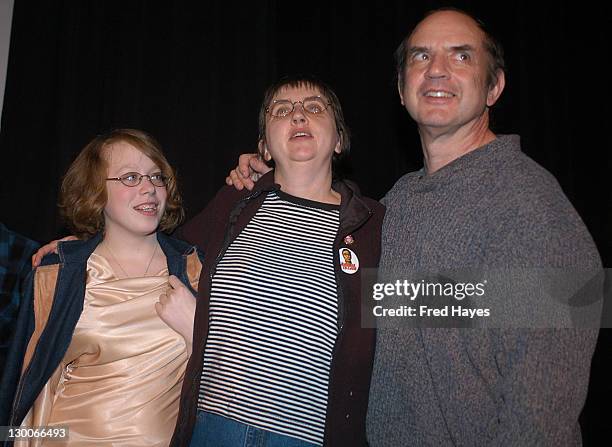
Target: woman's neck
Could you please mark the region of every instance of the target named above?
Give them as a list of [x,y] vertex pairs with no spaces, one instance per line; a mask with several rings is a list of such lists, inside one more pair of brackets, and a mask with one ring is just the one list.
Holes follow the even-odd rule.
[[158,246],[157,235],[158,234],[154,233],[147,235],[135,235],[121,229],[107,228],[104,235],[103,243],[111,249],[115,255],[126,258],[131,258],[143,254],[151,253],[154,248]]
[[107,229],[103,242],[99,246],[98,254],[106,258],[117,277],[122,278],[144,277],[153,275],[162,270],[166,265],[166,260],[157,240],[156,233],[141,236],[128,233],[117,228]]
[[294,166],[289,169],[283,169],[277,166],[275,169],[274,178],[275,182],[280,185],[282,191],[294,196],[314,201],[333,204],[337,205],[340,204],[340,194],[332,189],[332,176],[331,167],[326,170],[321,169],[315,170],[301,166]]

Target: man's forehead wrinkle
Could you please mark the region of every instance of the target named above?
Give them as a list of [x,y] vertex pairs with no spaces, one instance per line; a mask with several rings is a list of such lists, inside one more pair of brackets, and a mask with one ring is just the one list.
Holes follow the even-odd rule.
[[[477,48],[471,44],[460,44],[458,45],[447,45],[443,46],[444,49],[454,51],[473,51]],[[432,50],[434,48],[431,46],[411,46],[407,49],[408,53],[423,52],[427,52]]]

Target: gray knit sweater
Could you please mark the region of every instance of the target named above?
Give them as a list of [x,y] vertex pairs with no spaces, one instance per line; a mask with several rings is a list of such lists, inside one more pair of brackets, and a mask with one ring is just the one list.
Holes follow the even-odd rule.
[[[483,445],[579,445],[581,441],[578,417],[585,401],[591,359],[597,335],[596,331],[575,329],[538,330],[450,329],[379,329],[368,413],[368,438],[371,446],[444,445],[478,446]],[[383,227],[381,269],[427,270],[475,267],[532,267],[601,266],[597,250],[585,226],[551,174],[521,152],[519,136],[500,136],[494,141],[459,158],[430,176],[421,171],[410,173],[401,178],[383,200],[387,208]]]

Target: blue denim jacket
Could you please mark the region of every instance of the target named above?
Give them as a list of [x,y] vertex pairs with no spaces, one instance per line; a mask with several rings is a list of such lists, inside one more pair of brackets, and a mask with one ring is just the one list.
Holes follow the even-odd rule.
[[[71,241],[60,243],[58,247],[58,254],[45,257],[41,266],[57,266],[57,278],[51,296],[45,296],[51,307],[47,323],[36,331],[36,325],[34,299],[34,287],[37,268],[28,276],[24,288],[25,292],[19,314],[16,328],[0,389],[0,426],[9,425],[19,425],[33,404],[40,392],[63,358],[70,344],[75,327],[82,313],[85,292],[87,260],[101,241],[103,237],[99,234],[85,241]],[[188,278],[188,267],[198,275],[201,268],[200,256],[195,247],[158,232],[157,237],[161,248],[166,256],[169,273],[176,276],[196,295],[189,282],[197,278]],[[39,337],[25,370],[21,373],[28,343],[35,332]]]

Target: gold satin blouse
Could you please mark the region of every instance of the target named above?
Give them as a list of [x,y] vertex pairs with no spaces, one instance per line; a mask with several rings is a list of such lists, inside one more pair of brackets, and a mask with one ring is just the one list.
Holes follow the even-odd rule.
[[55,441],[38,444],[52,447],[67,446],[126,446],[168,446],[176,423],[181,387],[187,361],[186,346],[182,337],[167,326],[157,315],[154,305],[168,286],[168,270],[164,269],[155,276],[118,279],[105,258],[94,252],[87,261],[87,278],[83,312],[76,326],[71,343],[60,366],[37,400],[30,419],[31,425],[68,425],[70,439],[64,443]]

